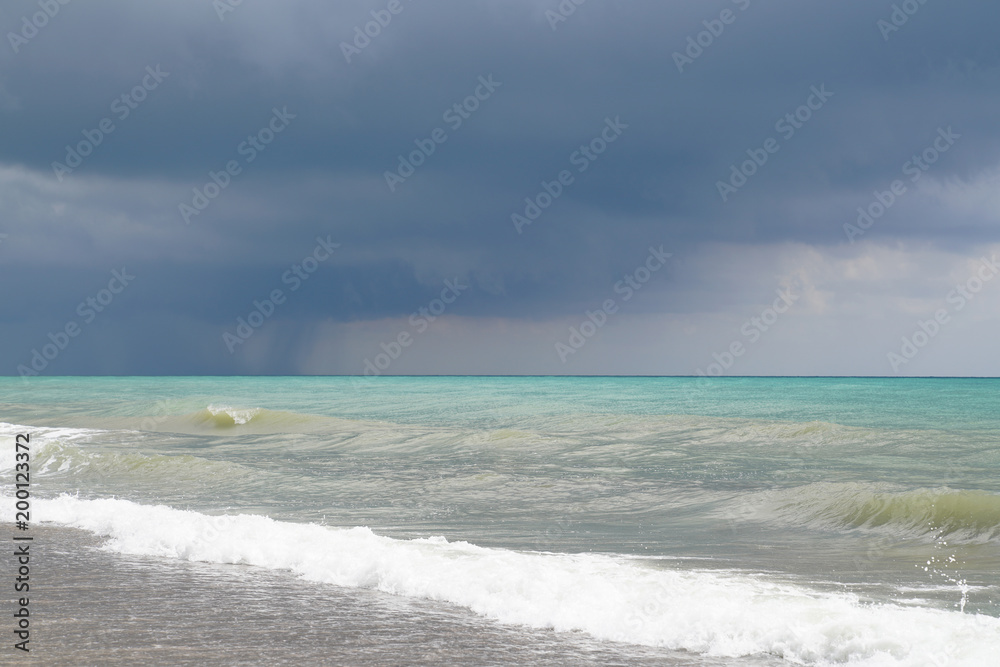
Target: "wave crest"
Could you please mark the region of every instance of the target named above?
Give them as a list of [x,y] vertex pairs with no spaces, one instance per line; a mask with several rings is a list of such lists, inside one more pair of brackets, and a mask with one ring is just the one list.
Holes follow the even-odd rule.
[[265,409],[259,408],[240,409],[224,405],[220,406],[210,405],[205,409],[195,413],[194,417],[204,422],[209,422],[216,427],[225,428],[248,424],[261,415],[265,413]]
[[[867,604],[849,593],[823,593],[804,587],[734,572],[672,569],[622,557],[518,552],[435,538],[400,540],[379,536],[366,528],[342,529],[277,521],[263,516],[239,515],[212,516],[161,506],[149,506],[118,499],[85,500],[63,496],[36,500],[35,510],[40,521],[84,529],[109,539],[105,548],[118,552],[217,563],[236,563],[287,571],[314,582],[344,586],[374,588],[387,593],[449,602],[502,622],[567,631],[583,631],[597,638],[658,646],[729,657],[771,654],[799,664],[926,665],[927,655],[953,645],[949,665],[988,665],[1000,651],[1000,619],[950,611]],[[0,502],[0,520],[11,521],[13,503]]]
[[337,421],[335,418],[255,407],[247,408],[216,404],[210,404],[206,408],[184,415],[162,418],[157,425],[157,430],[189,430],[193,427],[197,431],[205,430],[222,431],[234,429],[240,432],[300,432],[319,427],[325,422]]
[[890,530],[912,536],[936,535],[972,541],[990,541],[1000,539],[1000,495],[974,490],[958,490],[945,487],[899,491],[885,485],[819,483],[780,492],[765,503],[764,507],[784,519],[846,529]]

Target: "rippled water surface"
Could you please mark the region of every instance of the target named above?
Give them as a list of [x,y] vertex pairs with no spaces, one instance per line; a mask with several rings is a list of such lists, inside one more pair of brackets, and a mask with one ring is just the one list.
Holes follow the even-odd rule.
[[[34,518],[64,550],[50,556],[66,566],[64,580],[50,573],[48,587],[57,598],[149,598],[143,585],[117,591],[112,582],[137,571],[149,586],[189,576],[215,610],[233,608],[233,600],[257,599],[219,617],[203,606],[193,613],[219,635],[201,654],[208,664],[236,664],[226,627],[265,623],[255,613],[294,617],[301,649],[348,665],[379,649],[382,662],[461,664],[508,649],[511,662],[727,665],[783,664],[990,665],[1000,650],[1000,381],[935,379],[440,378],[0,378],[0,465],[4,470],[0,519],[13,520],[13,434],[32,434]],[[72,633],[97,622],[83,611],[77,627],[53,621],[48,645],[70,664],[97,656]],[[118,638],[121,656],[156,641],[137,631]],[[257,631],[252,642],[288,650],[287,637]],[[363,649],[344,633],[367,624],[373,640]],[[436,642],[445,653],[420,652]],[[312,616],[296,600],[311,600]],[[462,639],[451,647],[442,632]]]

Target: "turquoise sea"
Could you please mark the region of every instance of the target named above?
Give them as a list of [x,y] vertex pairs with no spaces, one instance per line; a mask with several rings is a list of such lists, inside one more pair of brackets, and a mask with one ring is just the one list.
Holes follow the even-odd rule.
[[32,445],[32,530],[37,531],[38,605],[32,639],[38,664],[381,664],[1000,665],[1000,379],[486,377],[0,378],[0,521],[14,534],[14,436],[28,432]]

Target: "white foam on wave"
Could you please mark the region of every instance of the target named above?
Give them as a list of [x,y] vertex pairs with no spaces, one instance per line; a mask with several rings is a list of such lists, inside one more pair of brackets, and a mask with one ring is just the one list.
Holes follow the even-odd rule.
[[[90,441],[95,435],[107,432],[96,429],[28,426],[4,422],[0,422],[0,441],[6,443],[0,449],[0,472],[6,473],[14,469],[16,455],[14,441],[16,435],[21,434],[29,435],[30,439],[28,443],[31,461],[36,461],[45,452],[46,448],[59,447],[68,444]],[[32,471],[41,474],[48,472],[47,468],[39,469],[32,464]]]
[[205,409],[214,417],[224,416],[230,418],[237,425],[244,425],[250,422],[255,417],[263,411],[259,408],[247,408],[243,409],[225,405],[216,405],[212,404]]
[[[380,536],[365,528],[339,529],[311,524],[288,523],[251,515],[212,516],[160,506],[147,506],[120,499],[84,500],[66,495],[53,499],[34,500],[34,519],[84,529],[109,538],[105,548],[116,552],[217,563],[243,564],[292,572],[308,580],[343,586],[372,588],[388,593],[450,602],[501,622],[568,631],[583,631],[597,638],[687,650],[717,656],[779,655],[796,664],[909,665],[986,665],[1000,655],[1000,618],[896,605],[865,605],[854,595],[821,592],[745,574],[652,567],[649,561],[602,555],[525,553],[436,539],[398,540]],[[12,502],[0,501],[0,519],[12,521]]]

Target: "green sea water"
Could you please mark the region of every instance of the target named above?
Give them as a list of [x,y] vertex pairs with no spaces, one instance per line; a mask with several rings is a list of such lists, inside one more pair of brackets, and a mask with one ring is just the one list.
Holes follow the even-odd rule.
[[12,521],[13,434],[31,432],[37,521],[85,530],[116,554],[185,562],[242,565],[337,590],[375,590],[405,599],[453,605],[489,622],[529,632],[576,632],[609,646],[657,647],[727,664],[797,664],[988,665],[1000,647],[1000,381],[991,379],[481,377],[117,378],[0,378],[0,436],[6,440],[0,461],[5,473],[0,519]]

